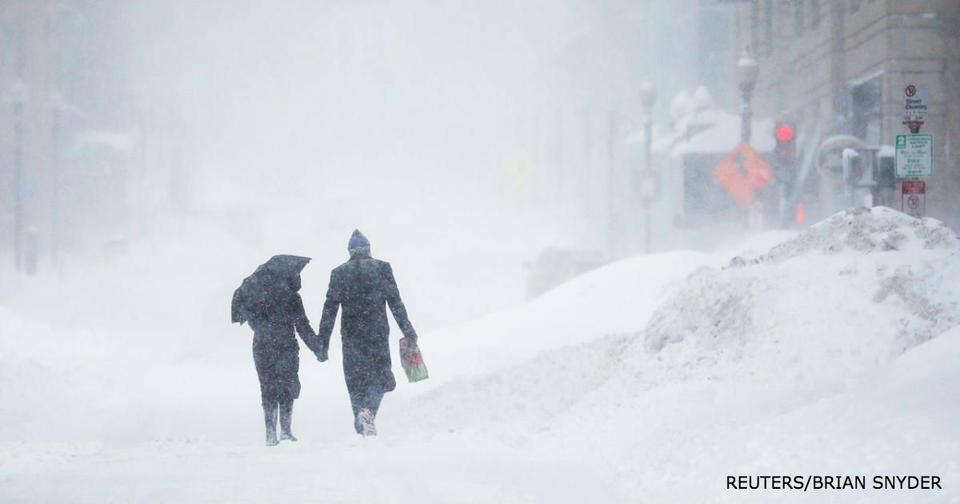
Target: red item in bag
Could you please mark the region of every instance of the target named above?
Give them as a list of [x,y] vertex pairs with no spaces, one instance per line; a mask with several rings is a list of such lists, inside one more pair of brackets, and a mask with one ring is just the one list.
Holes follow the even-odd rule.
[[401,364],[409,382],[417,382],[428,378],[428,372],[417,344],[412,342],[405,337],[400,340],[400,350]]

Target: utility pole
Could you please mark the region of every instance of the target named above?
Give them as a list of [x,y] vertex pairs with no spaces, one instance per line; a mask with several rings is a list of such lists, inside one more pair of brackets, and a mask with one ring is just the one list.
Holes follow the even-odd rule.
[[[752,112],[751,101],[759,71],[759,66],[757,62],[746,50],[736,64],[739,81],[739,85],[742,96],[741,131],[741,140],[743,144],[749,144],[752,131]],[[761,203],[755,201],[749,206],[746,217],[748,227],[757,227],[761,226],[763,212]]]
[[585,225],[588,236],[593,223],[592,186],[592,148],[591,141],[592,137],[591,124],[591,115],[589,107],[583,108],[583,163],[582,172],[584,192],[584,204],[586,220]]
[[62,99],[59,94],[54,98],[51,136],[52,146],[52,178],[51,231],[51,258],[54,270],[60,273],[60,264],[59,251],[61,227],[61,167],[60,162],[62,127],[62,112],[64,107]]
[[757,61],[746,52],[740,58],[737,63],[737,69],[739,76],[739,85],[741,92],[742,99],[741,120],[741,140],[746,143],[750,142],[751,135],[752,111],[751,103],[752,95],[758,75],[759,69]]
[[23,267],[23,173],[22,159],[23,139],[23,108],[26,97],[26,87],[22,80],[18,79],[14,84],[11,93],[10,100],[13,104],[14,118],[14,190],[15,194],[14,205],[14,253],[15,267],[17,271],[22,271]]
[[613,109],[608,112],[608,170],[607,183],[608,227],[607,231],[608,235],[608,255],[612,259],[615,254],[617,246],[616,239],[616,211],[615,174],[617,123],[616,118],[616,113]]
[[657,175],[654,171],[652,165],[652,127],[653,107],[656,96],[656,88],[651,82],[643,82],[640,87],[640,95],[645,114],[644,123],[644,152],[645,162],[643,174],[641,178],[640,196],[643,208],[644,218],[643,245],[645,253],[649,253],[651,249],[652,227],[653,223],[651,206],[656,196],[657,187],[656,180]]

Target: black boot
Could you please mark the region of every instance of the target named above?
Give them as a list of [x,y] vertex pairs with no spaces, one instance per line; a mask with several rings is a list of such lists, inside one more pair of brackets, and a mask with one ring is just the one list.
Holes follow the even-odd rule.
[[293,435],[291,430],[292,416],[293,400],[290,400],[279,403],[279,416],[281,431],[280,439],[283,440],[297,441],[297,438]]
[[264,401],[263,404],[264,415],[266,431],[266,446],[274,446],[278,444],[276,425],[277,423],[278,403],[275,401]]

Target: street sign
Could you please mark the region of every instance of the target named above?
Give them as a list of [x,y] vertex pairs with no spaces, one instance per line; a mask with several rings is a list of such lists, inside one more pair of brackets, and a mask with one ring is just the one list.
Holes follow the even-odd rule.
[[904,117],[903,124],[909,127],[918,129],[925,124],[927,117],[930,102],[928,86],[921,84],[908,84],[904,90]]
[[901,178],[927,177],[933,174],[933,136],[929,134],[908,134],[904,135],[896,135],[895,153],[896,171],[896,177]]
[[747,208],[754,199],[754,190],[764,187],[773,176],[773,171],[770,165],[762,158],[758,152],[745,142],[741,142],[720,164],[713,172],[713,176],[731,195],[741,207]]
[[901,188],[902,200],[902,211],[914,217],[920,218],[924,216],[925,210],[925,182],[918,180],[907,180],[902,182]]

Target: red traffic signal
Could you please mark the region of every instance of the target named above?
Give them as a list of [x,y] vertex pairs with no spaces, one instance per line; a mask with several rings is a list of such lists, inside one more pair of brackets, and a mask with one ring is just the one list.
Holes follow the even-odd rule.
[[776,135],[778,139],[785,142],[790,141],[793,137],[793,130],[786,124],[780,124],[776,129]]

